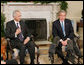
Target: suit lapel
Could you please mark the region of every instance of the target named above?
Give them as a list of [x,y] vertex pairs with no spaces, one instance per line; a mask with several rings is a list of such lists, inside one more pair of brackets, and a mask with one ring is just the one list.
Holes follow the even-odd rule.
[[14,19],[12,23],[14,24],[12,25],[15,30],[17,29],[16,25],[15,24]]
[[59,20],[58,19],[58,23],[59,27],[58,27],[61,33],[63,34],[62,28]]
[[22,21],[20,21],[20,25],[22,33],[23,33],[23,26]]
[[65,18],[65,34],[67,34],[67,22]]

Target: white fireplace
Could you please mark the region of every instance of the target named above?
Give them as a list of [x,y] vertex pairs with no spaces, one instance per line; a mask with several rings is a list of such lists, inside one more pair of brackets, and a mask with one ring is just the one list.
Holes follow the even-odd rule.
[[8,3],[4,5],[4,12],[6,17],[6,21],[9,21],[13,19],[12,14],[14,10],[20,10],[22,14],[22,18],[27,19],[27,18],[34,19],[43,19],[41,18],[46,19],[47,27],[47,39],[48,39],[51,33],[50,32],[52,28],[53,27],[49,25],[51,25],[53,21],[57,19],[56,15],[59,9],[59,4],[55,3],[48,4],[46,5],[47,4],[42,5],[38,3],[39,4],[29,3],[13,3],[15,2],[12,3],[8,2]]

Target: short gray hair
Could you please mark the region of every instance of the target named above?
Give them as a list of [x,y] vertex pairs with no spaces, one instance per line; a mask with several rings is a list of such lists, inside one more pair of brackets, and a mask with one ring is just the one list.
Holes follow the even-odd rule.
[[18,10],[14,10],[13,13],[13,17],[16,16],[16,12],[21,12]]
[[63,10],[61,10],[58,12],[58,16],[60,13],[64,13],[67,14],[67,12]]

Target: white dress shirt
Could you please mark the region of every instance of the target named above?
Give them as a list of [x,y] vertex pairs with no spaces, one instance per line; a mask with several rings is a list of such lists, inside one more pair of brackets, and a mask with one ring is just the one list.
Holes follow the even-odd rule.
[[[14,20],[16,26],[17,28],[17,22],[18,24],[18,25],[21,31],[21,27],[19,22]],[[16,33],[15,36],[16,37],[17,37]]]
[[17,22],[19,27],[21,30],[20,23],[14,20],[16,26],[17,28]]

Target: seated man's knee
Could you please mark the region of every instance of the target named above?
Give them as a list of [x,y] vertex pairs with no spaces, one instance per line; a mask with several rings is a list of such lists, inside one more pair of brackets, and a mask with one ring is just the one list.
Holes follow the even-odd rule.
[[25,50],[25,46],[23,46],[25,45],[21,46],[20,50]]
[[31,47],[35,47],[35,45],[31,40],[30,45]]
[[73,50],[73,41],[72,40],[68,40],[67,43],[68,43],[67,48],[68,49]]
[[54,36],[53,43],[57,43],[60,39],[59,36],[56,36],[55,38]]
[[69,43],[73,44],[73,41],[72,40],[68,40],[67,43]]

